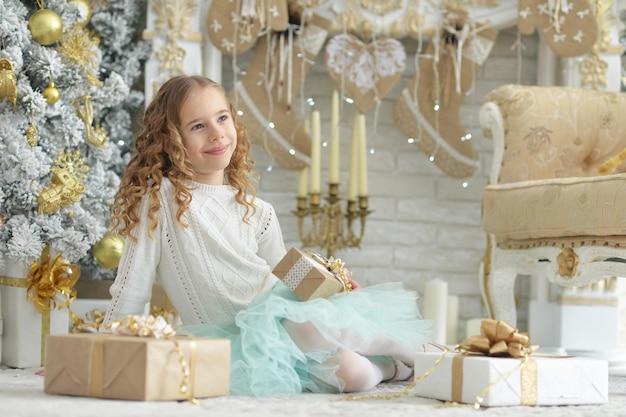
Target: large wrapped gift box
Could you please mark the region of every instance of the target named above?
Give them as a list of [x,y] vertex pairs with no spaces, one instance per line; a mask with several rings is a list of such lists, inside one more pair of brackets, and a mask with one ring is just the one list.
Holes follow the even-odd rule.
[[330,271],[321,263],[310,255],[294,247],[290,249],[279,263],[274,268],[273,273],[303,301],[321,297],[326,298],[344,290],[344,284],[341,279]]
[[[608,364],[607,360],[577,357],[566,357],[531,355],[522,367],[524,358],[496,357],[464,355],[459,353],[421,352],[416,354],[414,371],[418,379],[414,391],[418,396],[475,405],[478,396],[482,397],[481,406],[560,405],[601,404],[608,402]],[[424,379],[419,377],[428,373]]]
[[[202,398],[227,395],[229,391],[230,361],[230,341],[226,339],[215,339],[186,337],[160,338],[88,333],[48,336],[45,368],[44,391],[48,393],[118,399],[151,401],[162,400],[183,400],[193,398]],[[186,384],[188,395],[181,392],[181,384]],[[184,355],[184,368],[179,351]],[[189,373],[185,380],[185,367]]]

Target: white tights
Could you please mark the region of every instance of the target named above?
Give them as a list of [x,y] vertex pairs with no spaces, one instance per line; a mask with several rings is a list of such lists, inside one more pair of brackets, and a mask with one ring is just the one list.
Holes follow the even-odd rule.
[[[309,322],[299,323],[285,320],[285,327],[290,336],[299,349],[305,352],[310,352],[324,350],[338,350],[332,361],[337,361],[339,367],[336,374],[345,384],[344,391],[349,392],[365,391],[371,389],[383,381],[391,379],[403,380],[409,378],[412,370],[403,363],[412,363],[415,350],[409,346],[397,343],[385,337],[380,337],[370,341],[361,340],[354,332],[346,331],[338,332],[335,336],[343,348],[339,348],[323,337],[314,325]],[[388,361],[371,359],[365,356],[384,356],[391,356],[396,359],[395,363]]]

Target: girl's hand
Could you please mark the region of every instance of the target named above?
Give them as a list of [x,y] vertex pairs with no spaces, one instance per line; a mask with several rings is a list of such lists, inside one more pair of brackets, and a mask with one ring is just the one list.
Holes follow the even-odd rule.
[[351,285],[352,289],[352,291],[361,289],[362,287],[361,285],[351,278],[350,277],[349,281]]

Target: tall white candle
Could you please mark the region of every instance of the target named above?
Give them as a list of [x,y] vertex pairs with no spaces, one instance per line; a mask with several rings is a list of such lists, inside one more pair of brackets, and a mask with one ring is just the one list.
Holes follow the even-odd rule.
[[447,327],[446,344],[451,345],[457,344],[458,338],[458,323],[459,301],[459,297],[455,295],[448,295],[447,302]]
[[310,164],[311,173],[310,180],[310,190],[311,194],[320,194],[320,188],[321,164],[320,156],[321,150],[321,134],[320,111],[313,111],[312,114],[311,128],[312,128]]
[[365,114],[359,114],[359,129],[360,139],[359,162],[359,179],[358,192],[359,196],[364,197],[368,195],[368,165],[367,160],[368,151],[367,144],[366,123]]
[[359,123],[358,116],[356,113],[353,117],[351,143],[351,148],[349,164],[349,169],[348,188],[347,195],[348,201],[357,201],[358,185],[358,181],[359,143],[360,142],[359,135]]
[[297,196],[300,197],[307,197],[308,189],[308,173],[309,167],[305,167],[300,170],[299,174],[298,185],[298,192]]
[[331,131],[330,138],[330,154],[329,169],[328,182],[332,184],[339,184],[339,153],[340,147],[339,124],[340,117],[339,112],[339,100],[338,93],[335,89],[332,94],[330,127]]
[[448,284],[444,281],[437,279],[427,280],[425,286],[424,295],[423,314],[424,318],[432,321],[434,333],[433,342],[443,345],[446,344],[447,307]]
[[467,321],[466,326],[466,338],[468,338],[475,335],[480,335],[481,333],[481,324],[483,320],[482,318],[472,318]]

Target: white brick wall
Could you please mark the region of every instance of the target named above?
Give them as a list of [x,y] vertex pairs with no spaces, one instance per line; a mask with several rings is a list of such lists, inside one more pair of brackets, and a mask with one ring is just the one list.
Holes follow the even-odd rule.
[[[523,61],[518,60],[517,51],[510,49],[517,39],[516,27],[500,32],[491,55],[477,75],[474,89],[467,95],[460,115],[463,124],[472,134],[482,159],[481,172],[471,179],[467,188],[462,187],[462,181],[447,177],[414,145],[408,143],[395,125],[392,116],[392,105],[399,92],[405,87],[415,71],[413,55],[418,43],[412,39],[403,40],[409,58],[404,76],[380,107],[375,128],[375,110],[367,112],[368,142],[377,152],[369,158],[370,207],[373,213],[369,216],[361,249],[339,250],[335,255],[345,261],[358,280],[366,285],[387,281],[403,281],[408,288],[423,292],[425,280],[437,277],[448,282],[450,293],[460,296],[460,337],[464,337],[465,319],[486,315],[480,299],[478,272],[486,241],[481,225],[481,199],[491,160],[492,143],[484,138],[478,122],[478,110],[486,93],[499,85],[509,83],[536,84],[537,37],[523,37]],[[256,168],[261,174],[259,196],[274,204],[282,226],[287,246],[302,246],[298,236],[296,218],[292,213],[296,206],[297,173],[274,166],[268,172],[269,158],[262,149],[255,147]],[[321,52],[303,84],[305,96],[314,98],[321,113],[323,140],[328,139],[330,96],[334,87],[325,67]],[[344,105],[341,126],[342,173],[342,192],[346,189],[348,157],[352,109],[350,105]],[[232,58],[224,55],[222,80],[228,91],[232,85]],[[328,150],[322,149],[322,185],[325,181]],[[522,303],[518,325],[523,330],[526,325],[526,307]],[[237,57],[238,65],[245,71],[251,52]],[[520,279],[519,292],[523,300],[527,298],[528,287]],[[521,79],[516,78],[521,64]]]

